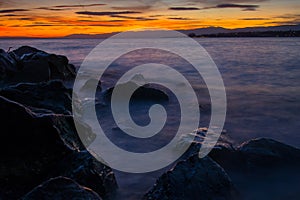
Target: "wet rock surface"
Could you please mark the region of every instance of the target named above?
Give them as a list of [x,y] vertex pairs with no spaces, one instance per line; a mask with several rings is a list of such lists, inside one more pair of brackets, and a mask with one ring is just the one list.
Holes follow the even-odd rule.
[[242,144],[235,148],[227,146],[223,146],[223,147],[211,152],[210,156],[219,163],[226,168],[230,169],[230,168],[250,173],[258,170],[262,170],[278,168],[285,166],[300,165],[300,149],[295,148],[291,146],[281,143],[272,139],[262,138],[258,138],[246,142]]
[[10,52],[6,52],[3,50],[0,51],[0,69],[1,75],[0,77],[2,84],[23,83],[23,82],[32,83],[43,82],[56,79],[64,80],[71,79],[75,78],[76,71],[74,66],[68,63],[68,59],[64,56],[46,53],[46,52],[28,46],[24,46]]
[[208,158],[199,159],[197,155],[194,155],[186,160],[178,162],[174,168],[161,176],[151,190],[145,195],[144,200],[165,200],[169,199],[178,200],[187,199],[185,200],[204,199],[215,199],[226,200],[237,199],[238,195],[229,177],[223,169],[216,163],[212,159]]
[[53,81],[38,83],[22,83],[15,85],[6,87],[0,90],[0,95],[9,99],[17,101],[22,104],[28,107],[35,108],[41,108],[46,109],[56,114],[65,114],[70,115],[72,107],[71,100],[72,90],[65,87],[63,82],[59,80],[51,80]]
[[[4,98],[0,96],[0,119],[3,124],[1,132],[1,151],[0,153],[2,161],[0,172],[0,192],[2,199],[14,199],[19,197],[40,183],[52,177],[61,176],[66,176],[72,178],[79,183],[96,191],[100,196],[105,197],[112,193],[116,189],[117,185],[112,172],[110,168],[97,161],[89,152],[82,150],[82,145],[74,138],[78,137],[72,124],[68,124],[68,116],[44,113],[40,109],[38,114],[23,105]],[[62,126],[62,123],[69,125]],[[73,127],[68,129],[65,127]]]
[[92,189],[99,194],[102,198],[108,198],[113,195],[117,187],[117,182],[116,182],[114,174],[111,169],[105,165],[101,163],[96,159],[97,155],[92,155],[87,151],[82,151],[77,153],[77,152],[72,154],[68,156],[61,162],[57,164],[55,169],[50,172],[50,176],[54,177],[59,175],[68,177],[74,180],[80,184],[88,187]]
[[[299,195],[300,174],[298,170],[300,166],[300,150],[272,139],[264,138],[255,139],[245,142],[240,145],[234,145],[225,130],[221,135],[217,143],[209,154],[209,157],[217,163],[228,174],[239,195],[235,198],[248,200],[257,199],[284,199],[286,198],[297,199]],[[207,133],[207,128],[201,128],[183,138],[183,142],[192,142],[191,146],[180,160],[189,159],[192,157],[198,156],[203,140]],[[154,185],[150,192],[146,195],[147,199],[159,199],[169,193],[168,184],[163,185],[161,180],[165,180],[165,174],[158,179],[158,184]],[[183,187],[176,183],[180,181],[180,176],[174,177],[176,181],[172,181],[178,186]],[[200,188],[205,186],[194,185],[193,189],[197,191]],[[204,180],[212,180],[207,178]],[[186,175],[190,174],[188,171]],[[177,188],[176,191],[181,189]],[[219,198],[211,198],[215,199]]]
[[300,160],[300,150],[291,146],[279,142],[272,139],[262,138],[251,140],[233,148],[229,145],[225,145],[220,148],[215,149],[208,155],[211,157],[225,169],[237,187],[244,199],[284,199],[288,198],[293,199],[297,199],[299,195],[300,173],[299,174]]
[[[120,84],[117,86],[120,91],[124,91],[125,93],[132,90],[132,88],[137,88],[135,92],[134,92],[132,96],[132,100],[140,101],[144,100],[159,101],[168,101],[169,99],[168,95],[164,92],[158,89],[153,85],[151,84],[147,84],[140,86],[134,82],[130,82],[132,81],[126,83]],[[106,101],[110,101],[113,91],[116,88],[108,88],[110,89],[106,90],[104,94],[105,98]]]
[[[117,184],[113,173],[111,169],[97,160],[95,155],[91,155],[82,143],[83,140],[87,144],[93,141],[96,136],[91,131],[87,131],[86,135],[79,137],[76,131],[72,115],[71,104],[71,97],[72,91],[65,87],[65,82],[73,79],[75,75],[75,68],[69,64],[66,57],[47,53],[31,47],[20,47],[19,49],[9,52],[0,51],[0,68],[2,73],[0,83],[0,118],[2,127],[1,131],[0,150],[1,161],[0,170],[0,199],[18,199],[38,185],[51,178],[59,176],[70,178],[83,186],[93,189],[98,195],[104,199],[113,194],[117,187]],[[78,190],[75,198],[87,195],[84,190]],[[60,179],[53,182],[57,187],[63,183]],[[46,183],[48,190],[53,181]],[[79,186],[72,184],[69,186],[74,189]],[[90,129],[86,124],[78,123],[82,126]],[[30,200],[30,195],[25,198]],[[37,194],[42,195],[41,191]]]
[[22,196],[22,200],[40,200],[42,199],[47,200],[60,199],[65,200],[69,199],[88,200],[101,200],[100,196],[97,193],[90,189],[82,186],[77,183],[71,179],[64,177],[56,177],[58,178],[53,178],[43,183],[35,188],[30,192],[23,197]]

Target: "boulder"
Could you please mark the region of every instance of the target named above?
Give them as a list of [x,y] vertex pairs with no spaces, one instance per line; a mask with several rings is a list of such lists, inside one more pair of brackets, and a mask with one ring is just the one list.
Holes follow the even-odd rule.
[[252,170],[254,168],[260,168],[265,167],[267,168],[272,167],[272,168],[276,166],[280,167],[284,165],[296,165],[300,166],[300,149],[295,148],[272,139],[263,138],[254,139],[249,141],[242,144],[237,148],[237,152],[239,153],[241,157],[245,159],[245,166],[248,170]]
[[[78,152],[72,154],[65,157],[63,161],[58,163],[55,167],[49,174],[50,177],[61,176],[65,176],[70,178],[76,181],[80,184],[88,187],[92,189],[99,194],[102,198],[107,198],[112,195],[113,195],[117,187],[117,182],[116,182],[114,174],[111,169],[107,166],[103,164],[98,161],[100,159],[97,155],[93,154],[93,155],[87,151],[83,151],[76,153]],[[97,161],[96,156],[98,159]]]
[[210,152],[209,156],[222,166],[230,176],[232,180],[238,187],[239,192],[243,195],[244,199],[248,200],[255,199],[298,199],[299,195],[300,173],[299,174],[300,160],[300,150],[298,149],[271,139],[261,138],[256,139],[244,143],[239,146],[232,149],[224,146],[216,151],[215,149]]
[[71,179],[64,177],[56,177],[58,178],[53,178],[43,183],[35,188],[30,192],[23,197],[22,200],[41,200],[39,199],[47,200],[60,199],[65,200],[70,199],[87,200],[101,200],[100,196],[92,190],[88,188],[82,186],[77,183]]
[[235,189],[230,179],[223,169],[216,163],[208,157],[201,159],[195,154],[186,160],[178,162],[175,167],[161,176],[153,187],[144,197],[145,200],[166,200],[170,199],[175,200],[192,200],[196,199],[201,200],[201,199],[208,200],[208,199],[215,200],[232,200],[238,198],[238,194]]
[[68,63],[68,59],[64,56],[52,54],[47,53],[43,51],[27,46],[23,46],[8,53],[2,50],[0,52],[0,62],[1,80],[2,84],[16,83],[29,82],[27,83],[42,82],[56,79],[65,80],[72,79],[75,77],[76,71],[74,66]]
[[[200,150],[202,146],[203,141],[205,138],[207,134],[208,130],[208,128],[204,127],[200,128],[199,128],[191,133],[184,135],[181,139],[179,143],[179,145],[182,143],[188,143],[191,145],[190,146],[183,156],[182,155],[181,159],[186,159],[191,156],[196,154],[198,155]],[[211,155],[213,151],[213,153],[222,152],[221,155],[225,154],[229,152],[235,151],[234,144],[233,146],[232,140],[225,130],[223,130],[217,142],[213,147],[210,154]]]
[[57,176],[64,176],[72,178],[80,184],[91,188],[95,191],[102,197],[108,197],[117,187],[117,185],[112,170],[94,158],[89,152],[85,151],[83,146],[78,138],[74,125],[69,122],[72,121],[71,116],[67,116],[50,113],[42,109],[37,110],[33,110],[19,103],[0,97],[0,119],[2,123],[0,146],[1,163],[0,172],[0,198],[5,199],[18,199],[34,187],[44,181]]
[[8,53],[3,50],[4,49],[0,49],[0,80],[7,78],[9,78],[14,75],[13,74],[17,73],[17,72],[22,66],[21,67],[21,62],[20,58],[13,53]]
[[58,80],[53,80],[53,81],[37,83],[21,83],[16,85],[10,86],[0,89],[0,95],[11,100],[16,101],[26,106],[26,107],[46,109],[56,114],[64,114],[71,115],[72,111],[72,99],[71,101],[72,90],[65,87],[62,81]]
[[[120,84],[117,86],[120,90],[125,92],[127,91],[131,91],[132,88],[139,88],[137,89],[136,89],[131,98],[132,100],[143,101],[147,100],[148,101],[162,101],[164,102],[169,100],[169,98],[167,94],[158,88],[151,84],[146,84],[141,86],[131,81],[126,83]],[[106,101],[110,101],[112,93],[113,93],[114,88],[115,87],[107,89],[104,93],[104,98]]]
[[224,146],[221,148],[212,151],[209,155],[222,166],[226,169],[231,170],[236,170],[243,171],[249,173],[254,173],[261,170],[278,169],[285,166],[300,166],[300,149],[295,148],[272,139],[262,138],[258,138],[243,143],[236,147],[228,146]]
[[[300,149],[295,148],[272,139],[262,138],[253,139],[249,141],[242,143],[241,145],[235,146],[226,131],[223,131],[220,136],[217,142],[214,146],[209,154],[209,156],[219,164],[226,170],[232,171],[234,170],[241,171],[249,173],[253,173],[262,170],[267,170],[271,168],[280,168],[284,166],[300,165]],[[192,133],[186,135],[182,138],[180,142],[186,142],[191,143],[189,148],[182,158],[185,159],[195,154],[198,154],[201,147],[203,141],[206,136],[207,132],[207,128],[200,128]]]

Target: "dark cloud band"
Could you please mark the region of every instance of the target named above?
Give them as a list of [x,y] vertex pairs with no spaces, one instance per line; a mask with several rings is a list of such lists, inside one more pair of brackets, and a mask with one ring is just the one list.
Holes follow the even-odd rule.
[[135,14],[139,14],[142,12],[134,11],[128,11],[112,12],[100,12],[84,11],[79,11],[74,13],[77,13],[75,14],[86,15],[102,16],[107,16],[120,15]]
[[19,12],[30,11],[27,9],[8,9],[6,10],[0,10],[0,13],[10,13]]
[[170,7],[169,10],[186,11],[191,10],[201,10],[199,8],[195,7]]

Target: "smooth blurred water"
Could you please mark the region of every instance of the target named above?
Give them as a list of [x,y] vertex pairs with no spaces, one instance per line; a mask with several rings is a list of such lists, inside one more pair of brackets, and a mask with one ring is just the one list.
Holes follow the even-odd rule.
[[[197,40],[209,53],[220,70],[226,88],[228,104],[225,128],[236,144],[252,138],[263,137],[272,138],[288,144],[300,147],[300,58],[300,38],[202,38]],[[175,68],[185,75],[188,80],[192,82],[202,107],[201,112],[201,125],[205,126],[209,119],[209,96],[201,77],[186,63],[181,59],[176,58],[172,55],[164,54],[154,49],[142,52],[133,52],[115,61],[101,80],[103,89],[113,86],[115,81],[128,69],[148,61],[162,63]],[[50,39],[30,40],[0,40],[0,48],[6,50],[10,47],[15,49],[23,45],[29,45],[48,52],[67,56],[72,64],[78,67],[91,50],[103,40],[77,39]],[[119,146],[140,151],[146,148],[153,150],[166,144],[172,137],[171,133],[177,128],[176,123],[178,112],[174,111],[175,104],[166,106],[171,113],[170,123],[166,124],[165,133],[156,141],[148,142],[136,140],[118,132],[108,111],[101,104],[96,107],[104,117],[99,123],[115,142]],[[120,187],[118,195],[118,199],[139,199],[152,186],[159,175],[169,168],[168,167],[159,171],[146,174],[128,174],[114,171]],[[151,102],[146,102],[141,105],[136,105],[136,116],[132,115],[134,120],[147,120],[147,111]],[[188,51],[193,55],[192,49]]]
[[[227,93],[228,103],[227,115],[225,128],[237,143],[249,139],[259,137],[269,137],[295,146],[300,147],[299,121],[300,119],[300,38],[205,38],[197,40],[209,53],[217,65],[223,77]],[[26,39],[24,40],[0,40],[0,48],[7,50],[10,46],[15,49],[23,45],[29,45],[51,53],[66,55],[73,64],[78,67],[91,50],[103,40],[99,39],[38,39],[32,40]],[[140,56],[132,55],[118,63],[124,66],[135,65],[139,62]],[[168,62],[182,67],[183,72],[191,79],[195,78],[189,71],[185,71],[185,65],[178,60],[169,58]],[[147,59],[166,60],[167,56],[162,56],[156,52],[150,52]],[[109,78],[115,78],[113,74]]]

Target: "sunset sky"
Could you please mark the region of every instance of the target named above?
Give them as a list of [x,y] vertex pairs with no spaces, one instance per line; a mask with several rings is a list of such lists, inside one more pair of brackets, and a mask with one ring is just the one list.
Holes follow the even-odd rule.
[[161,27],[176,30],[201,28],[202,27],[217,26],[227,28],[237,28],[259,26],[269,26],[300,23],[300,0],[101,0],[55,0],[51,1],[31,0],[0,0],[0,36],[56,37],[72,34],[94,34],[116,32],[143,27]]

